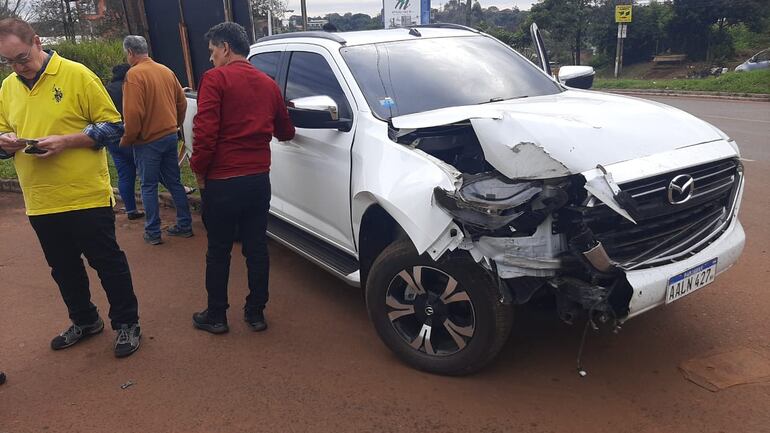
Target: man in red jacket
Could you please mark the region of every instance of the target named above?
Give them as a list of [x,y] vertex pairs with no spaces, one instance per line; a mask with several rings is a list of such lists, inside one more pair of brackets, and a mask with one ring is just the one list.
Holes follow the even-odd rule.
[[205,279],[208,296],[208,309],[193,315],[194,327],[217,334],[229,331],[225,312],[229,306],[227,292],[231,251],[238,226],[242,242],[242,253],[246,257],[249,290],[244,309],[244,319],[255,332],[267,329],[263,311],[268,300],[268,283],[269,265],[266,230],[271,193],[269,176],[270,160],[270,142],[273,136],[282,141],[292,140],[295,132],[279,89],[273,80],[252,66],[245,58],[250,49],[245,29],[237,23],[227,22],[212,27],[205,36],[209,43],[210,59],[215,67],[203,75],[198,93],[197,110],[193,125],[194,139],[191,166],[197,177],[202,197],[202,215],[208,238]]

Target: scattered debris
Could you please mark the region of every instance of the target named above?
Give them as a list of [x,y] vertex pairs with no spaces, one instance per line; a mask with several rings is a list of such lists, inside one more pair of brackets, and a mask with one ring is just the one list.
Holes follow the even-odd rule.
[[755,383],[770,381],[770,353],[761,350],[745,348],[741,348],[732,351],[702,358],[696,358],[682,362],[679,367],[686,379],[708,390],[715,392],[736,385]]
[[128,381],[120,386],[120,388],[124,390],[136,384],[130,380],[128,380]]

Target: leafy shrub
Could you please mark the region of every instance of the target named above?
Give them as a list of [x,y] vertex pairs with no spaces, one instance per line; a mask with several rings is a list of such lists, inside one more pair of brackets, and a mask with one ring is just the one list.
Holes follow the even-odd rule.
[[752,55],[764,48],[770,47],[770,24],[768,27],[768,31],[761,33],[751,31],[746,25],[741,23],[741,24],[730,26],[727,30],[730,34],[734,42],[734,46],[737,52],[743,56],[747,56]]
[[594,67],[594,69],[599,70],[603,69],[609,66],[612,61],[607,54],[602,53],[598,53],[592,57],[589,63],[590,66]]
[[77,43],[71,42],[62,42],[45,47],[55,50],[63,57],[83,64],[93,71],[105,82],[111,78],[111,70],[114,65],[126,62],[122,47],[122,42],[118,40],[108,41],[103,41],[95,40],[93,41],[82,41]]
[[[114,65],[126,62],[122,47],[122,41],[117,40],[107,41],[93,40],[95,41],[67,42],[63,42],[47,45],[43,48],[55,50],[63,57],[80,63],[85,65],[100,77],[104,82],[108,82],[112,75],[111,70]],[[0,70],[0,80],[5,79],[13,70],[9,67],[2,67]]]

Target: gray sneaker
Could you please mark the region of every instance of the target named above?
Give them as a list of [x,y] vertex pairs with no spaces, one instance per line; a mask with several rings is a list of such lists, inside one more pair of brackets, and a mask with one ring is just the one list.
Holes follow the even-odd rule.
[[147,233],[144,233],[143,237],[145,242],[151,245],[159,245],[163,243],[161,236],[159,235],[155,237]]
[[51,348],[54,350],[60,350],[71,346],[77,343],[81,340],[88,337],[103,332],[104,324],[101,318],[97,318],[97,320],[92,324],[80,326],[74,324],[51,341]]
[[139,348],[141,340],[141,330],[138,324],[122,324],[119,329],[116,330],[116,337],[114,351],[116,357],[125,357],[130,355],[135,352]]
[[181,228],[177,225],[167,228],[166,232],[169,236],[173,236],[177,237],[188,238],[193,236],[193,232],[192,228],[185,229]]

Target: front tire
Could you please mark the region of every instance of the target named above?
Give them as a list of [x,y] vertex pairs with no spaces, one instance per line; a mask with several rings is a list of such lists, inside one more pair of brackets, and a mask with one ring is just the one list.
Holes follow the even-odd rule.
[[488,364],[498,353],[509,336],[512,322],[512,307],[501,304],[499,292],[491,275],[471,259],[467,253],[460,251],[448,254],[437,262],[426,255],[419,256],[409,240],[399,240],[387,247],[377,258],[373,264],[367,280],[366,301],[369,315],[381,339],[401,360],[417,369],[444,375],[463,375],[473,373]]

